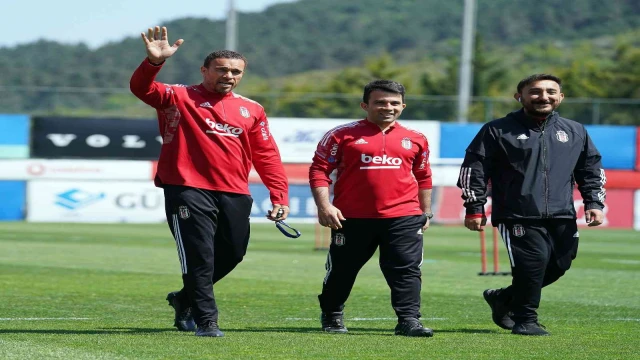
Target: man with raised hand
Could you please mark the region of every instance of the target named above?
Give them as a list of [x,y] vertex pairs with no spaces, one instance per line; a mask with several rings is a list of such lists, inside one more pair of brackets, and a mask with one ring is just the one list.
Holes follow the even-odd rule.
[[249,218],[253,201],[249,193],[248,178],[252,163],[269,191],[273,207],[267,216],[271,221],[284,220],[288,214],[288,184],[277,146],[269,131],[267,117],[261,105],[232,91],[241,81],[247,64],[245,57],[239,53],[227,50],[214,51],[206,57],[200,71],[203,81],[197,85],[170,85],[154,81],[166,60],[172,56],[184,42],[180,39],[170,44],[166,27],[156,27],[141,35],[148,56],[133,73],[130,84],[132,93],[157,111],[160,131],[163,141],[154,183],[164,189],[166,215],[170,229],[176,241],[183,279],[183,290],[168,294],[167,299],[175,311],[175,326],[182,331],[196,331],[194,335],[216,337],[224,336],[218,326],[218,312],[212,287],[242,261],[248,246],[250,231]]

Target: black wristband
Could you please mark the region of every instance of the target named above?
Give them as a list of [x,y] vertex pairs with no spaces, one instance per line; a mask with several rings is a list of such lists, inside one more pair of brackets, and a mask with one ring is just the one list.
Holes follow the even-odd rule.
[[147,57],[148,62],[152,65],[154,66],[158,66],[162,65],[165,61],[164,59],[163,61],[159,63],[155,63],[153,62],[148,58]]

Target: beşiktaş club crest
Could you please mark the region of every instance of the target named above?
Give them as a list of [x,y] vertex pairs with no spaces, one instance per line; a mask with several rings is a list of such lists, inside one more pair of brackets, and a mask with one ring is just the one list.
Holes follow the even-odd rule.
[[567,133],[561,130],[560,130],[556,132],[556,137],[558,141],[565,143],[569,140],[568,137]]
[[239,108],[241,115],[245,118],[249,118],[250,116],[250,114],[247,108],[242,106]]
[[513,226],[513,232],[514,236],[519,237],[520,237],[524,236],[525,232],[525,230],[523,226],[519,224],[517,224]]
[[334,236],[334,244],[337,246],[343,246],[345,243],[345,237],[343,233],[335,233]]
[[186,219],[190,217],[190,213],[187,206],[179,206],[178,211],[179,211],[179,215],[181,219]]
[[402,147],[408,150],[410,150],[411,149],[413,144],[412,143],[410,138],[406,137],[402,139],[401,143]]

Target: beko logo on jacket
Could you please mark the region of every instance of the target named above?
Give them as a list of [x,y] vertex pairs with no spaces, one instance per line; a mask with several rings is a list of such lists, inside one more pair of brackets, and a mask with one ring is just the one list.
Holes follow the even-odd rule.
[[399,169],[402,162],[401,158],[388,157],[386,154],[382,156],[370,156],[362,153],[361,158],[362,163],[367,164],[372,164],[374,165],[362,166],[361,165],[360,169]]
[[217,123],[207,117],[205,120],[207,124],[212,130],[207,130],[206,133],[218,135],[223,136],[230,136],[239,137],[239,135],[243,133],[243,129],[231,126],[228,124],[223,124]]

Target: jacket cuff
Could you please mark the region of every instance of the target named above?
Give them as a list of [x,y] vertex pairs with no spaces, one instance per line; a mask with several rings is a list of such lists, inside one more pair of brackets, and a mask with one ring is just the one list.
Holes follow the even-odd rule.
[[289,203],[288,194],[280,193],[278,194],[272,194],[270,195],[270,199],[272,204],[276,204],[289,206]]
[[469,204],[466,208],[466,213],[465,218],[481,218],[481,217],[485,216],[485,212],[484,205],[482,204]]
[[585,203],[584,208],[584,210],[589,210],[594,209],[603,210],[604,206],[597,202],[588,202],[590,203]]
[[419,190],[420,189],[432,189],[433,187],[432,178],[430,175],[428,178],[418,181]]
[[310,187],[312,188],[325,187],[329,187],[331,183],[331,181],[330,180],[320,179],[310,179]]

